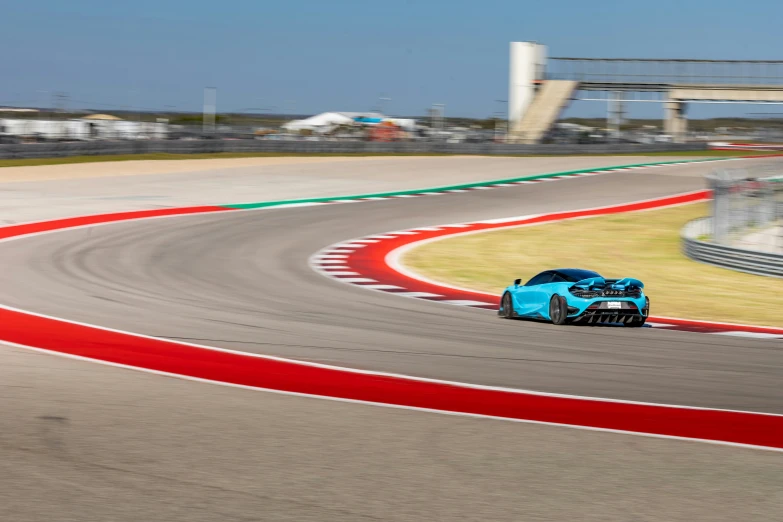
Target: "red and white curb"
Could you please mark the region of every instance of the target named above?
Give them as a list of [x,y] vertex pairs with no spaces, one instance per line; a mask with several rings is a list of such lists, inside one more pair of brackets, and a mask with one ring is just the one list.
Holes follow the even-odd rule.
[[[698,191],[680,195],[598,208],[494,220],[416,228],[362,237],[329,246],[314,254],[310,260],[311,267],[325,276],[366,289],[385,292],[404,297],[420,299],[458,306],[497,310],[499,303],[499,296],[465,288],[461,288],[430,280],[405,268],[398,260],[404,253],[425,243],[448,237],[500,229],[534,225],[617,213],[649,210],[709,200],[710,191]],[[665,329],[702,333],[778,339],[783,338],[783,328],[650,316],[648,323],[651,327]]]

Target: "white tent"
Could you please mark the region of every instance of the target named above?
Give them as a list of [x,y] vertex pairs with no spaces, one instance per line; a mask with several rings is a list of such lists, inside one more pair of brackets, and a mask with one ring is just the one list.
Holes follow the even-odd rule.
[[302,130],[311,130],[317,132],[327,132],[340,125],[345,125],[353,123],[353,118],[345,113],[331,112],[327,112],[304,119],[298,120],[293,120],[282,125],[283,129],[290,132],[296,132]]

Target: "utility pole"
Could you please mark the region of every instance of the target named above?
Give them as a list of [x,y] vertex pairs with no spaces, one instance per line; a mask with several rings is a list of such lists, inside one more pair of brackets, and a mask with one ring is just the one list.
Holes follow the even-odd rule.
[[38,119],[41,120],[43,115],[45,106],[47,103],[47,97],[48,91],[44,90],[38,90],[37,93],[41,95],[40,98],[40,102],[41,104],[39,108],[38,115]]
[[384,97],[382,94],[379,98],[379,104],[378,102],[379,111],[381,114],[385,114],[384,111],[384,102],[390,102],[392,98],[388,97]]
[[54,102],[53,104],[56,112],[62,113],[66,111],[68,99],[69,97],[67,93],[62,92],[58,92],[53,94]]

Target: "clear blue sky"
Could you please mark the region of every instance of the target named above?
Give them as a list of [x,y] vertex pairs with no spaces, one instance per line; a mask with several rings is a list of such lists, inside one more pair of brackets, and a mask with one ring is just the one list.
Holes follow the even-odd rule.
[[[206,1],[136,0],[125,2],[98,0],[14,2],[3,0],[0,9],[0,104],[39,104],[55,90],[69,93],[72,107],[132,106],[200,110],[204,86],[218,87],[218,111],[276,107],[276,112],[314,113],[329,110],[369,110],[382,94],[392,99],[385,107],[391,115],[420,115],[433,103],[445,103],[447,115],[486,117],[501,108],[494,100],[507,98],[508,42],[535,40],[549,45],[550,55],[598,57],[671,57],[725,59],[783,59],[783,1],[761,0],[745,3],[734,0],[660,0],[651,2],[603,0],[553,0],[536,2],[517,0],[256,0]],[[741,108],[700,108],[691,112],[692,116],[774,111],[776,107],[748,106]],[[604,105],[584,102],[570,113],[589,116],[606,114]],[[639,109],[654,116],[661,110],[657,107]]]

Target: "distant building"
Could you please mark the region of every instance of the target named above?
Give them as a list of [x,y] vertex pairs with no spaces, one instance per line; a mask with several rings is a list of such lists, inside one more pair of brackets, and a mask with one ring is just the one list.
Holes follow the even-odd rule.
[[12,119],[0,119],[0,135],[7,137],[53,141],[71,141],[113,139],[165,139],[168,135],[168,124],[161,122],[143,122],[127,121],[112,115],[96,114],[82,118],[66,120]]

